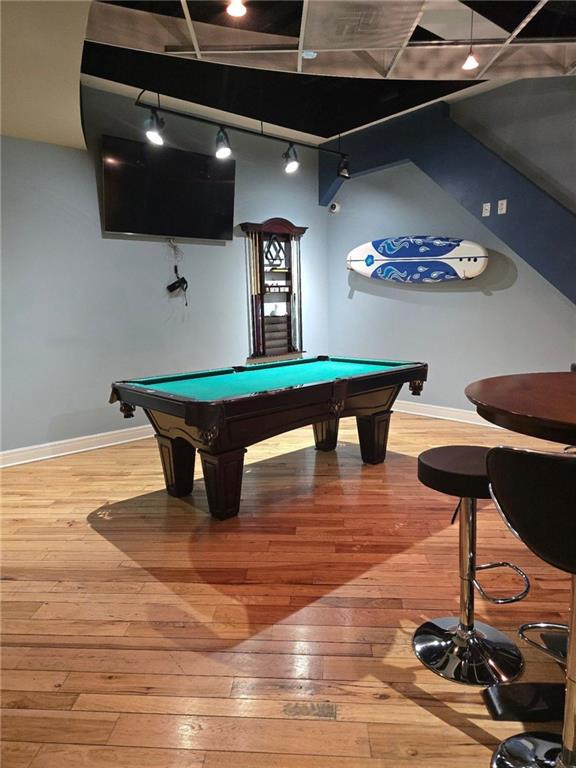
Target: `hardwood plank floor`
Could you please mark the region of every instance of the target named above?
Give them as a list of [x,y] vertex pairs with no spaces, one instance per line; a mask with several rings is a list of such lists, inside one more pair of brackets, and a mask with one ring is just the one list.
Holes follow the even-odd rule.
[[[448,524],[456,501],[421,486],[416,479],[416,456],[425,448],[451,443],[507,444],[558,450],[555,446],[499,430],[397,413],[393,416],[388,456],[384,466],[361,465],[354,421],[343,420],[337,452],[328,455],[314,451],[311,428],[300,429],[248,449],[240,517],[220,523],[209,518],[202,481],[188,500],[166,496],[155,441],[146,440],[3,470],[2,690],[3,768],[347,768],[402,768],[415,764],[435,768],[482,768],[499,740],[526,727],[514,722],[493,722],[483,706],[479,689],[447,683],[419,665],[411,650],[411,633],[422,620],[458,612],[458,529]],[[566,621],[570,580],[537,559],[508,532],[489,502],[479,503],[478,562],[509,559],[528,570],[533,591],[523,603],[499,607],[477,600],[477,616],[511,634],[523,620]],[[558,666],[530,649],[525,649],[525,680],[563,680]],[[502,594],[518,586],[509,574],[486,574],[486,585]]]

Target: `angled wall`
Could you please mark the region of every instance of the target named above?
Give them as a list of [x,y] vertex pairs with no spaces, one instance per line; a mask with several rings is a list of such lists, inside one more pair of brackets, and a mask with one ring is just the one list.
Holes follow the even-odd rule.
[[[576,304],[576,215],[537,184],[451,119],[448,106],[441,103],[409,115],[356,132],[346,137],[342,149],[350,155],[353,175],[357,177],[405,162],[411,161],[517,254],[536,270],[572,302]],[[343,182],[337,178],[333,157],[321,154],[320,163],[319,202],[326,206],[334,197]],[[497,215],[495,211],[498,199],[508,199],[507,215]],[[481,218],[483,202],[492,202],[492,216]],[[423,232],[378,232],[379,237],[396,234],[423,234]],[[444,234],[440,221],[438,231],[428,234]],[[553,147],[553,136],[548,139]]]

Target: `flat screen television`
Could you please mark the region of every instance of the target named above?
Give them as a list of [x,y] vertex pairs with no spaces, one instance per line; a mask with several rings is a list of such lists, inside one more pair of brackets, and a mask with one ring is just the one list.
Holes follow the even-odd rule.
[[215,240],[231,240],[233,236],[234,188],[235,182],[235,162],[231,158],[223,161],[211,156],[109,136],[103,136],[101,153],[102,171],[103,228],[106,233],[133,235]]

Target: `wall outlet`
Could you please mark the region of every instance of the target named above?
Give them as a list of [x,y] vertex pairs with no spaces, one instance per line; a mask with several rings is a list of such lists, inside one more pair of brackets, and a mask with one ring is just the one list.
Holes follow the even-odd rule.
[[491,212],[491,204],[488,202],[482,204],[482,217],[489,217]]
[[506,214],[507,212],[507,199],[500,199],[502,200],[498,200],[498,206],[497,211],[499,215]]

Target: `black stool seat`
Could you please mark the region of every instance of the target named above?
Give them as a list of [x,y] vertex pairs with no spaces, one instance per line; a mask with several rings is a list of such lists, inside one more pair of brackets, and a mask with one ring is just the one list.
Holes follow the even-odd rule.
[[490,499],[489,484],[487,475],[486,458],[490,449],[482,446],[458,445],[450,445],[430,449],[420,454],[418,458],[418,479],[425,485],[439,492],[461,498]]

